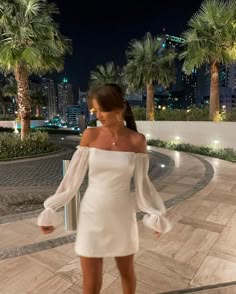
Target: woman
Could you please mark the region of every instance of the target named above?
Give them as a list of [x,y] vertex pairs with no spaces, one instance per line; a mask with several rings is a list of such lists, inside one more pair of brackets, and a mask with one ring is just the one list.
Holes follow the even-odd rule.
[[[74,154],[66,174],[55,194],[47,199],[44,203],[45,209],[38,218],[38,223],[43,233],[47,234],[52,232],[58,221],[55,210],[66,204],[78,190],[89,166],[89,182],[88,187],[81,202],[78,226],[78,232],[75,245],[75,251],[80,257],[83,273],[83,282],[84,294],[100,293],[102,282],[102,266],[104,257],[115,257],[118,268],[120,272],[124,294],[135,294],[136,281],[134,269],[134,255],[138,250],[138,233],[135,208],[136,204],[140,210],[147,213],[143,219],[144,224],[155,231],[157,235],[170,231],[171,225],[165,217],[165,208],[163,203],[148,176],[149,160],[146,151],[146,141],[145,136],[137,131],[132,111],[128,103],[123,98],[122,90],[116,84],[107,84],[97,88],[91,92],[90,98],[98,120],[102,123],[101,127],[85,129],[81,142]],[[136,189],[135,197],[130,191],[130,183],[133,176]]]

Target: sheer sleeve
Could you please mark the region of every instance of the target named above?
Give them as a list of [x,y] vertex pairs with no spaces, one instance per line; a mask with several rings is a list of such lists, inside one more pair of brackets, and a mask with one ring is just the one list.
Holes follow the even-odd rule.
[[165,206],[159,194],[154,186],[150,180],[148,175],[149,163],[149,158],[148,154],[144,154],[138,153],[135,159],[134,181],[135,185],[136,197],[136,201],[138,208],[142,211],[146,213],[143,218],[143,222],[145,226],[161,233],[166,233],[171,230],[172,226],[168,219],[165,216],[166,211]]
[[56,191],[55,194],[51,196],[45,200],[44,205],[45,210],[42,211],[38,217],[37,222],[38,226],[55,226],[61,221],[56,213],[56,210],[63,206],[71,200],[78,190],[83,181],[88,168],[89,147],[77,146],[77,149],[73,155],[71,160],[67,171],[64,177]]

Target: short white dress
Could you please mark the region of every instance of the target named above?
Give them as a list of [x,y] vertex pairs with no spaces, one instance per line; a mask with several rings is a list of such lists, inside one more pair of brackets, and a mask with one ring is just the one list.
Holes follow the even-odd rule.
[[[146,213],[143,219],[144,225],[151,229],[164,233],[168,232],[171,228],[171,224],[165,216],[166,210],[164,204],[154,186],[151,182],[148,175],[149,163],[149,155],[141,153],[105,150],[92,147],[77,146],[77,149],[72,158],[67,171],[55,194],[46,199],[44,203],[45,210],[41,212],[38,218],[38,226],[54,226],[58,225],[59,221],[56,210],[63,206],[73,198],[82,183],[85,175],[88,169],[88,185],[80,205],[79,220],[76,240],[75,245],[75,251],[78,255],[88,257],[112,257],[125,256],[136,253],[139,247],[138,230],[136,218],[136,206],[142,211]],[[135,189],[135,193],[131,193],[130,189],[132,177],[134,178]]]

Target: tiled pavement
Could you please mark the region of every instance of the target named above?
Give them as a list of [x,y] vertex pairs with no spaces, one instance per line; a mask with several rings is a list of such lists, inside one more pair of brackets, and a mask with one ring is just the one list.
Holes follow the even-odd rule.
[[[235,235],[236,223],[236,165],[225,161],[206,157],[196,157],[188,154],[152,147],[151,149],[170,156],[176,162],[172,173],[160,180],[154,178],[153,182],[163,198],[169,206],[168,213],[174,224],[174,228],[170,233],[163,235],[158,239],[139,222],[140,242],[140,249],[136,257],[135,266],[138,280],[137,289],[137,294],[161,293],[175,290],[171,293],[201,293],[218,294],[223,293],[230,294],[236,293],[236,239]],[[35,224],[36,218],[30,218],[24,220],[0,225],[0,251],[7,248],[13,251],[17,247],[46,243],[49,249],[41,251],[37,248],[29,254],[13,258],[4,259],[0,261],[0,293],[4,294],[43,293],[47,294],[56,293],[82,293],[81,282],[82,278],[79,258],[74,254],[72,240],[64,245],[54,247],[55,243],[45,240],[59,238],[72,238],[71,234],[65,233],[61,225],[54,233],[48,236],[40,235]],[[104,280],[102,294],[121,294],[120,280],[113,259],[104,259]],[[179,289],[186,289],[190,290],[176,291]]]
[[[3,221],[5,215],[8,220],[8,216],[15,214],[15,220],[19,215],[21,213],[32,211],[42,208],[43,201],[55,191],[62,178],[62,159],[70,159],[78,142],[70,140],[70,147],[57,154],[49,156],[10,162],[0,162],[0,223],[4,222]],[[151,156],[150,171],[151,178],[159,178],[164,176],[171,168],[173,164],[171,158],[160,153]],[[87,176],[80,190],[81,190],[82,195],[86,188],[87,184]],[[160,164],[156,164],[156,160],[165,165],[165,169],[161,168]]]

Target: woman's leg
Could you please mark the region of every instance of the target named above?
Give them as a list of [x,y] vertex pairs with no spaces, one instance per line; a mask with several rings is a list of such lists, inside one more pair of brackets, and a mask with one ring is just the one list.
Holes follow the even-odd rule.
[[101,290],[102,284],[102,275],[103,259],[101,258],[96,258],[80,257],[81,267],[82,265],[83,277],[83,294],[99,294]]
[[121,257],[116,257],[116,260],[117,266],[120,272],[122,282],[123,294],[135,294],[136,284],[136,277],[134,269],[134,256],[132,253],[132,255]]

